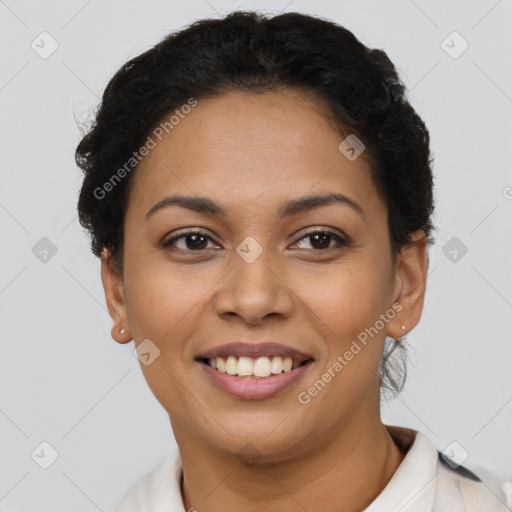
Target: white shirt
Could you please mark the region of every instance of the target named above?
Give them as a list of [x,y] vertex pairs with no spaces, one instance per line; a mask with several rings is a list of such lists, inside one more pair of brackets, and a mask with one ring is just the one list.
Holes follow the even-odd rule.
[[[458,466],[450,460],[450,465],[427,437],[420,432],[402,427],[385,425],[397,444],[406,454],[401,463],[386,486],[376,498],[363,512],[467,512],[471,511],[492,512],[509,512],[512,508],[512,481],[499,482],[488,474],[485,481],[463,466]],[[173,451],[163,458],[155,468],[141,477],[111,512],[186,512],[182,500],[180,489],[180,483],[182,468],[179,452]]]

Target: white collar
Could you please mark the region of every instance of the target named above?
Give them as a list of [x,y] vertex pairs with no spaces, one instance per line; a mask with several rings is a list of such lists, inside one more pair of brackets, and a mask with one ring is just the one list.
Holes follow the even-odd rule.
[[432,512],[436,494],[438,453],[436,448],[427,437],[420,432],[402,427],[386,425],[388,431],[402,450],[407,452],[401,463],[386,486],[376,498],[363,512]]

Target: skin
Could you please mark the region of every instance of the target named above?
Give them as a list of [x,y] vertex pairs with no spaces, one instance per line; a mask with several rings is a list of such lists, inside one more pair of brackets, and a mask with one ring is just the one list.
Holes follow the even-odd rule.
[[[258,95],[234,91],[213,99],[203,100],[150,151],[136,171],[124,224],[125,238],[123,275],[115,273],[106,249],[102,255],[101,275],[108,307],[113,320],[112,338],[120,343],[150,339],[161,353],[150,365],[140,365],[151,390],[168,413],[182,459],[184,474],[184,506],[207,512],[228,510],[261,511],[338,511],[341,502],[346,512],[361,510],[370,504],[385,487],[404,457],[380,419],[378,370],[386,336],[401,337],[418,324],[423,308],[428,259],[425,235],[421,230],[413,234],[414,243],[404,248],[394,264],[391,258],[386,207],[373,182],[364,155],[351,162],[337,148],[343,139],[328,123],[318,100],[288,89]],[[312,355],[316,361],[291,389],[264,400],[244,400],[229,395],[212,384],[194,358],[200,352],[238,339],[253,342],[271,339]],[[317,381],[361,333],[398,302],[403,309],[305,406],[296,397]],[[276,211],[283,202],[310,194],[335,192],[350,197],[364,209],[364,216],[342,203],[324,206],[278,221]],[[220,203],[229,213],[224,217],[196,212],[177,206],[165,207],[146,221],[146,212],[165,196],[176,194],[206,196]],[[183,238],[166,248],[161,245],[184,228],[196,228],[207,234],[198,252],[192,239]],[[235,251],[246,237],[253,237],[263,250],[260,256],[250,264]],[[322,246],[305,235],[328,228],[349,239],[349,246],[340,246],[333,237]]]

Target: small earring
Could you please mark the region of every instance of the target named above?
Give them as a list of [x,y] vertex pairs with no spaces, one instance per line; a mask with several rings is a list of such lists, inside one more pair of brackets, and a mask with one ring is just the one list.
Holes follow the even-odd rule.
[[124,334],[125,332],[125,328],[122,328],[120,331],[121,334]]
[[406,330],[406,326],[404,325],[400,326],[402,327],[402,330]]

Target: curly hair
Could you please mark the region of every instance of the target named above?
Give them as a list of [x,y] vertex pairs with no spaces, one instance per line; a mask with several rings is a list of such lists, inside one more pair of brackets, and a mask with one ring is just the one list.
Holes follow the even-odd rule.
[[[321,101],[327,119],[339,133],[356,135],[365,145],[364,157],[369,161],[373,181],[387,207],[390,245],[393,261],[404,245],[412,243],[410,235],[417,230],[424,230],[429,246],[433,243],[432,232],[435,228],[431,220],[434,208],[432,161],[428,129],[406,98],[406,90],[393,64],[383,50],[367,48],[347,29],[329,20],[293,12],[270,17],[251,11],[235,11],[220,19],[203,19],[167,36],[153,47],[125,63],[111,79],[95,112],[95,118],[77,147],[75,158],[85,175],[78,201],[79,222],[90,234],[92,252],[99,257],[104,247],[109,251],[114,270],[123,273],[123,224],[137,162],[133,156],[155,126],[171,113],[192,99],[212,98],[234,90],[261,93],[286,88],[300,90]],[[405,364],[392,363],[390,356],[394,350],[404,351],[404,338],[388,338],[380,372],[381,386],[395,394],[402,390],[405,380]],[[130,160],[133,172],[123,172],[123,179],[106,188],[116,169],[125,168]]]

